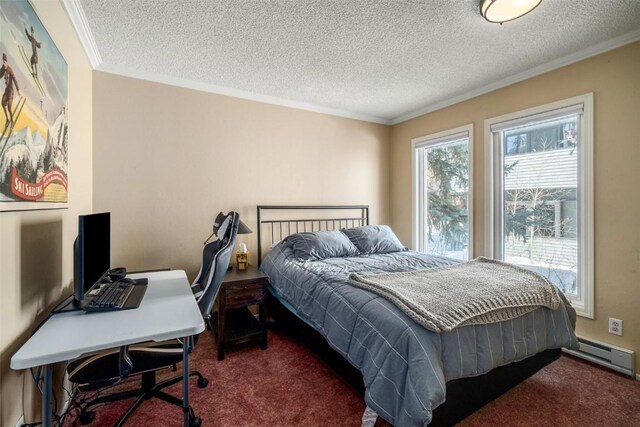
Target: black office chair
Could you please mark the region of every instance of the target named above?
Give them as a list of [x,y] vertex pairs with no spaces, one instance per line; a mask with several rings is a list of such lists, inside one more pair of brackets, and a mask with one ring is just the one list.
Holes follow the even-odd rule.
[[[135,397],[139,397],[119,419],[116,425],[121,426],[144,400],[155,397],[176,405],[182,408],[182,400],[161,390],[182,380],[182,375],[160,382],[156,382],[156,371],[167,368],[174,368],[183,360],[183,344],[181,340],[176,339],[161,342],[147,342],[86,355],[72,361],[68,365],[67,370],[70,381],[77,384],[80,391],[98,390],[116,384],[133,375],[141,375],[141,387],[135,390],[125,391],[97,397],[82,406],[79,419],[82,424],[90,424],[96,415],[90,408],[100,404]],[[220,213],[214,223],[214,233],[218,239],[205,244],[201,268],[192,286],[199,307],[204,320],[210,324],[210,313],[230,261],[240,221],[237,212],[230,212],[226,215]],[[198,372],[192,371],[188,375],[198,377],[197,386],[203,389],[209,381]],[[191,427],[200,427],[201,419],[195,416],[193,409],[189,407],[189,418]],[[199,336],[193,336],[191,348],[195,347]]]

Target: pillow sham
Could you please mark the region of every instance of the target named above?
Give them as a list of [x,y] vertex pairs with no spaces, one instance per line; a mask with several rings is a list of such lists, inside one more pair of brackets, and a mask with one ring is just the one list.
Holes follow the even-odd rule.
[[300,259],[305,260],[319,260],[334,257],[345,257],[358,255],[358,250],[354,245],[343,233],[338,230],[326,231],[306,232],[294,234],[287,237],[287,241],[295,256]]
[[358,249],[361,254],[382,254],[386,253],[404,251],[405,248],[388,225],[369,225],[341,230]]

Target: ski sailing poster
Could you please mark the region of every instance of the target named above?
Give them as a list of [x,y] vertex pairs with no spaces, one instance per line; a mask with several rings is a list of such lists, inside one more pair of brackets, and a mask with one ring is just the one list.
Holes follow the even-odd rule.
[[0,91],[2,95],[2,112],[0,116],[0,211],[34,209],[66,208],[68,199],[68,184],[67,180],[68,164],[68,117],[67,113],[68,89],[67,64],[29,2],[25,0],[0,2],[0,53],[2,57],[2,67],[0,71]]

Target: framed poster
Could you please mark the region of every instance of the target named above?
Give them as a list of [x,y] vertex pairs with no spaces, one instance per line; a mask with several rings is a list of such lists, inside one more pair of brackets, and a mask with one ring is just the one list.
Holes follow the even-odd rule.
[[0,70],[0,92],[2,96],[2,112],[0,118],[0,211],[66,208],[68,200],[68,183],[67,179],[68,163],[68,78],[66,62],[29,2],[25,0],[0,2],[0,53],[2,57],[2,66]]

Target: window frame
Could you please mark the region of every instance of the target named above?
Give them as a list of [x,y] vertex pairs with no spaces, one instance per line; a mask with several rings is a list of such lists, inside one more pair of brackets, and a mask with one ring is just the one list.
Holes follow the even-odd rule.
[[581,299],[567,295],[578,315],[592,319],[594,318],[594,173],[593,161],[594,145],[594,109],[593,92],[578,96],[523,110],[484,120],[485,166],[485,256],[494,258],[501,240],[503,224],[500,215],[495,215],[502,207],[502,187],[498,188],[498,183],[502,183],[501,174],[502,161],[497,157],[503,153],[501,140],[496,141],[491,129],[492,125],[514,120],[524,120],[528,116],[540,115],[582,104],[583,112],[579,122],[580,147],[580,157],[578,161],[578,182],[577,195],[578,218],[577,222],[578,248],[578,285],[581,290]]
[[468,219],[469,227],[468,260],[473,259],[474,253],[474,229],[473,225],[474,215],[474,195],[473,191],[474,183],[473,151],[474,146],[473,141],[473,123],[411,139],[412,161],[412,249],[418,251],[427,251],[423,244],[424,240],[422,237],[425,231],[424,222],[420,220],[424,212],[424,193],[423,189],[424,183],[424,158],[422,149],[427,147],[447,143],[447,138],[452,137],[451,142],[455,140],[455,136],[459,134],[467,133],[468,142],[469,158],[468,174],[469,178],[468,191]]

